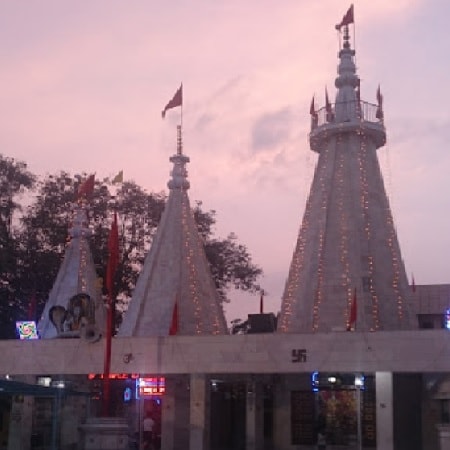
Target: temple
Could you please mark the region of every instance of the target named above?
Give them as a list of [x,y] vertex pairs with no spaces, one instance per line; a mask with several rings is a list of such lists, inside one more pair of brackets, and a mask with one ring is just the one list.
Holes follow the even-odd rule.
[[86,205],[76,204],[73,215],[73,224],[69,231],[70,241],[67,246],[64,258],[38,324],[39,335],[43,340],[58,337],[73,337],[82,335],[91,339],[99,339],[105,330],[106,313],[101,294],[102,286],[96,272],[88,240],[92,232],[89,228],[86,213]]
[[177,153],[170,158],[173,168],[168,184],[169,196],[156,234],[140,275],[129,306],[119,331],[119,336],[166,336],[170,334],[189,335],[216,334],[227,334],[227,327],[220,299],[206,258],[203,241],[197,229],[187,192],[190,186],[187,176],[186,165],[190,159],[183,154],[181,129],[181,125],[178,130]]
[[[354,51],[351,47],[348,26],[345,26],[342,47],[339,53],[338,75],[335,81],[337,90],[335,104],[330,103],[326,94],[326,106],[317,112],[312,104],[310,142],[311,149],[319,154],[312,184],[283,296],[278,328],[280,332],[322,332],[352,329],[369,331],[411,329],[418,328],[410,303],[411,290],[408,283],[393,220],[376,153],[377,149],[385,144],[386,132],[383,119],[382,98],[379,92],[377,105],[362,101],[360,97],[360,81],[356,73]],[[352,306],[358,313],[351,319]]]
[[[89,229],[84,204],[76,205],[66,254],[38,325],[41,339],[0,341],[0,412],[5,428],[0,421],[0,435],[7,449],[114,450],[144,449],[143,417],[151,415],[155,423],[153,450],[309,450],[320,448],[339,450],[450,450],[450,284],[409,286],[376,151],[386,143],[383,98],[379,87],[374,105],[362,100],[349,27],[354,21],[352,5],[339,25],[339,60],[334,103],[325,91],[325,107],[317,109],[312,98],[309,147],[319,156],[283,293],[277,327],[262,314],[248,315],[255,328],[247,333],[229,335],[221,303],[188,198],[187,156],[183,152],[181,124],[178,128],[177,152],[170,159],[173,166],[168,185],[170,195],[117,336],[105,340],[105,312],[88,243]],[[182,85],[162,112],[182,105]],[[102,414],[99,404],[106,398],[104,386],[110,386],[111,400]]]

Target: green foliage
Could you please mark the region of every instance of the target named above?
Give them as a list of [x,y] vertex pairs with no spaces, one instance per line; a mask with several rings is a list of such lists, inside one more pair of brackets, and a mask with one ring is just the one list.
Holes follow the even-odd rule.
[[14,322],[13,318],[20,314],[20,304],[16,303],[15,289],[17,282],[17,276],[19,265],[19,249],[14,226],[15,214],[20,211],[21,207],[17,201],[20,196],[33,186],[35,178],[27,169],[26,163],[5,157],[0,154],[0,316],[3,324],[0,328],[0,338],[4,338],[14,332]]
[[[42,311],[61,264],[67,243],[77,189],[82,180],[86,179],[87,174],[72,176],[64,171],[54,175],[49,175],[35,184],[33,202],[23,211],[20,230],[16,230],[8,243],[14,247],[13,258],[14,266],[5,266],[5,276],[12,277],[1,299],[7,307],[10,321],[26,318],[29,301],[33,296],[37,299],[37,312]],[[108,254],[107,243],[114,210],[119,216],[120,263],[116,275],[116,291],[119,311],[126,309],[126,303],[130,299],[165,206],[166,197],[165,193],[148,193],[131,180],[116,186],[107,180],[97,181],[88,203],[89,224],[93,231],[91,248],[98,276],[104,278]],[[213,229],[216,222],[215,211],[203,211],[199,202],[192,208],[199,232],[205,244],[205,249],[215,283],[222,300],[227,301],[227,292],[232,288],[250,291],[258,290],[257,280],[262,271],[252,261],[246,247],[238,243],[235,235],[231,234],[225,239],[219,239],[213,236]],[[34,177],[30,174],[30,183],[17,184],[18,192],[33,185]],[[0,321],[5,322],[6,313]],[[19,208],[20,204],[13,203]]]

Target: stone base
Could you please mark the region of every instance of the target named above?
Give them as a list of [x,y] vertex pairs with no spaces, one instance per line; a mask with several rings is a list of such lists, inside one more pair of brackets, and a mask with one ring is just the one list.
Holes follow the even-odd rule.
[[129,432],[128,425],[125,419],[119,418],[99,417],[101,418],[91,418],[87,419],[86,423],[80,426],[80,429],[83,435],[82,441],[83,443],[82,450],[127,450],[128,448]]

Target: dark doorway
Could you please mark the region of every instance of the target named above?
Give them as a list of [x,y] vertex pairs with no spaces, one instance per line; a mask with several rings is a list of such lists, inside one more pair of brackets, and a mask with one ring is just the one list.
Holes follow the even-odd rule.
[[211,450],[245,450],[246,399],[246,384],[242,383],[222,382],[218,380],[212,380],[210,413],[211,423],[210,434]]

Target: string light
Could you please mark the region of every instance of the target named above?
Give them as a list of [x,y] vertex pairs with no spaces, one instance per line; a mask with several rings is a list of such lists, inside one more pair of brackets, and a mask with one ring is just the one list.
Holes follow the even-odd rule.
[[[186,164],[190,159],[182,154],[181,127],[178,127],[178,149],[177,154],[169,159],[175,164],[172,171],[172,178],[168,184],[177,206],[181,214],[181,233],[180,278],[181,296],[179,308],[181,334],[192,333],[196,334],[226,334],[226,322],[220,300],[212,278],[208,262],[205,254],[203,241],[199,235],[187,193],[189,186],[187,175]],[[183,315],[188,314],[189,309],[193,314],[193,320],[187,320]],[[193,330],[188,329],[191,324],[195,324]],[[187,290],[183,290],[184,285],[186,280]]]
[[[310,136],[311,149],[319,153],[319,157],[284,291],[278,328],[281,332],[329,330],[329,325],[343,323],[348,327],[354,288],[364,285],[358,302],[358,328],[372,331],[402,327],[405,322],[404,291],[407,282],[391,212],[385,191],[377,157],[376,150],[384,144],[386,139],[383,116],[378,114],[379,106],[361,101],[354,91],[359,82],[353,60],[354,52],[348,44],[340,52],[340,62],[336,84],[339,90],[335,103],[314,112]],[[398,324],[392,322],[392,316],[397,316]],[[358,203],[354,203],[355,195],[359,196]],[[336,309],[341,312],[336,316]]]

